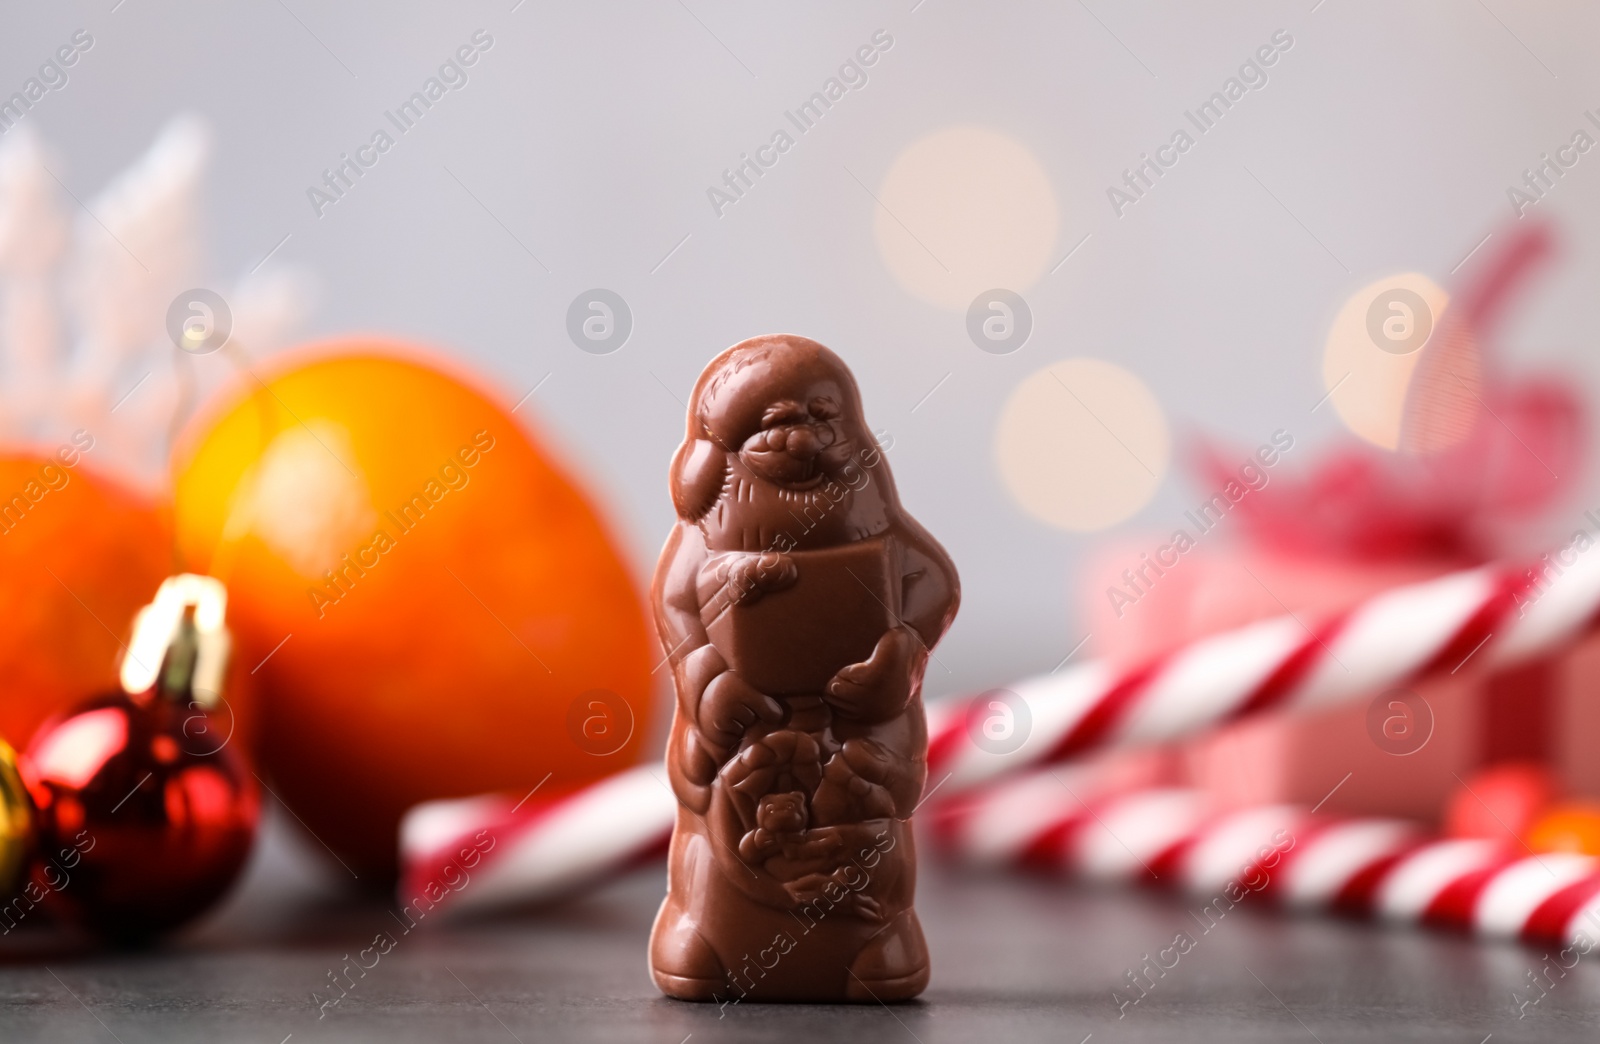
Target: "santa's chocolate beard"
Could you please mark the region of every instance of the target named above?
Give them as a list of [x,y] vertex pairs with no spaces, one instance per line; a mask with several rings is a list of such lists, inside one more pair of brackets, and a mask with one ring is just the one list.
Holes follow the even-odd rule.
[[[724,492],[715,509],[717,527],[730,535],[737,533],[741,550],[756,552],[781,549],[784,543],[804,542],[805,535],[837,514],[846,513],[855,491],[831,476],[810,489],[792,489],[730,468]],[[780,540],[783,535],[789,536],[788,542]],[[854,533],[846,539],[858,538]]]

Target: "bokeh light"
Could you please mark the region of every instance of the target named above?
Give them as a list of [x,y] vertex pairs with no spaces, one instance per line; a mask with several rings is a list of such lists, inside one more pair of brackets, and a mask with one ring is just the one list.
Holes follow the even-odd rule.
[[1426,448],[1436,449],[1452,440],[1448,418],[1454,415],[1460,386],[1456,374],[1474,388],[1477,377],[1476,350],[1463,331],[1452,337],[1444,320],[1450,296],[1429,277],[1414,271],[1387,276],[1362,287],[1348,298],[1333,321],[1324,347],[1322,376],[1333,409],[1353,434],[1375,445],[1394,451],[1403,447],[1409,414],[1414,422],[1421,421]]
[[1143,507],[1154,494],[1166,472],[1171,452],[1168,425],[1159,402],[1140,378],[1117,365],[1090,357],[1059,361],[1032,374],[1017,386],[1003,408],[997,427],[995,445],[997,464],[1007,489],[1022,508],[1037,519],[1064,530],[1082,532],[1101,530],[1125,520]]
[[944,310],[965,311],[976,294],[997,286],[1023,293],[1047,270],[1057,243],[1060,207],[1044,169],[1029,147],[1004,134],[979,126],[957,126],[938,130],[910,144],[895,160],[881,183],[874,219],[875,238],[883,260],[898,282],[913,295]]

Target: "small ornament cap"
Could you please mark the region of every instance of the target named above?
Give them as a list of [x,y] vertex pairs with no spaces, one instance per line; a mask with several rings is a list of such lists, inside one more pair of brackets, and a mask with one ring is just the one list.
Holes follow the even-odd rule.
[[226,627],[227,591],[216,578],[186,573],[170,577],[162,583],[153,602],[141,609],[135,617],[133,637],[121,666],[120,679],[123,690],[134,697],[156,687],[173,698],[197,703],[204,709],[211,709],[217,702],[224,683],[231,650],[231,636]]

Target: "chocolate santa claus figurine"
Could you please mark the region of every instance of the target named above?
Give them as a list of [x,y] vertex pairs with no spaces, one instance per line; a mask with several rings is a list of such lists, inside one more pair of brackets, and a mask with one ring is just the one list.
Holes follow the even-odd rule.
[[666,765],[680,807],[670,853],[668,891],[651,935],[650,966],[656,985],[669,997],[711,1001],[894,1001],[917,996],[929,980],[929,956],[913,904],[916,859],[909,819],[925,785],[927,735],[919,688],[930,652],[957,612],[958,578],[946,551],[900,506],[889,467],[865,421],[853,375],[830,349],[805,338],[775,334],[742,342],[714,359],[697,382],[688,411],[687,436],[671,465],[671,491],[678,518],[655,573],[651,601],[674,676],[677,700]]

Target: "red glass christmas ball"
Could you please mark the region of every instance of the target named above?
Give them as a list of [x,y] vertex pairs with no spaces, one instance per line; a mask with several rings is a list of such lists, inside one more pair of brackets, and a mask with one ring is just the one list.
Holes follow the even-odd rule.
[[249,769],[229,742],[227,721],[212,718],[197,705],[163,697],[151,691],[134,698],[118,692],[92,699],[68,715],[40,727],[21,762],[21,774],[36,807],[39,845],[34,881],[49,891],[45,899],[59,914],[106,938],[134,941],[167,931],[201,914],[227,891],[248,858],[259,813],[258,791]]

